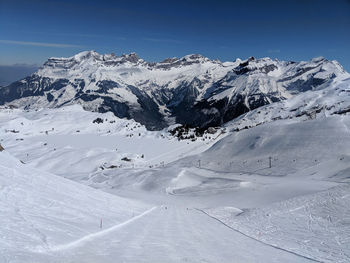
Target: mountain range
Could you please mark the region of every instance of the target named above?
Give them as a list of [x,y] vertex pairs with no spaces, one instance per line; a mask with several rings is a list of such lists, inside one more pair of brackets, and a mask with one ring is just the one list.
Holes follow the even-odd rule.
[[243,114],[262,106],[288,99],[306,91],[321,90],[329,86],[340,78],[344,79],[349,75],[337,61],[331,61],[321,57],[315,58],[309,61],[296,62],[292,61],[280,61],[269,58],[258,59],[251,57],[245,60],[237,59],[232,62],[222,62],[218,60],[213,60],[197,54],[188,55],[181,58],[169,58],[157,63],[148,62],[140,58],[134,53],[117,56],[113,54],[102,55],[94,51],[85,51],[68,58],[49,58],[41,68],[31,75],[0,89],[0,105],[6,104],[27,109],[50,107],[54,108],[72,104],[80,104],[87,110],[99,112],[112,112],[119,118],[133,119],[143,124],[150,130],[159,130],[170,125],[177,123],[204,128],[221,125]]

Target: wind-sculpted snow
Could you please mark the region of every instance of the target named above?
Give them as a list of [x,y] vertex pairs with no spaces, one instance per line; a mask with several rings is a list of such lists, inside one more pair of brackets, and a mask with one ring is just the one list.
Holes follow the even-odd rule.
[[50,58],[37,72],[30,76],[0,89],[0,104],[10,104],[14,106],[27,108],[58,107],[69,104],[82,104],[85,109],[101,112],[112,112],[120,118],[134,119],[144,125],[149,129],[161,129],[175,123],[187,124],[199,127],[219,126],[249,111],[271,103],[289,98],[296,94],[310,90],[321,89],[329,85],[335,80],[350,75],[335,61],[329,61],[323,58],[318,58],[305,62],[288,62],[273,60],[269,58],[256,59],[252,57],[246,60],[237,59],[233,62],[221,62],[217,60],[212,60],[200,55],[190,55],[180,58],[171,58],[158,63],[151,63],[143,60],[134,53],[118,57],[113,54],[103,55],[93,51],[86,51],[69,58]]

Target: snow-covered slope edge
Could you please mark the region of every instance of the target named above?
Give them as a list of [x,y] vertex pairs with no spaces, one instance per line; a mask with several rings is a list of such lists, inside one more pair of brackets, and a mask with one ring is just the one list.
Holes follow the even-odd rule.
[[0,222],[1,226],[0,231],[1,240],[0,257],[0,262],[46,262],[57,248],[95,232],[101,231],[100,225],[102,220],[102,230],[123,222],[145,211],[149,207],[141,203],[111,195],[54,175],[36,170],[22,163],[13,157],[6,151],[0,152]]

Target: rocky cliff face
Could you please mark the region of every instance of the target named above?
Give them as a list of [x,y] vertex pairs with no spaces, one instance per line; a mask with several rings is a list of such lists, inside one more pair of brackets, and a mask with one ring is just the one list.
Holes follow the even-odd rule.
[[15,106],[27,108],[58,107],[69,104],[82,104],[85,109],[102,112],[111,111],[117,116],[123,118],[132,118],[145,125],[149,129],[160,129],[174,123],[187,124],[191,126],[201,127],[218,126],[239,116],[244,113],[270,103],[287,99],[297,94],[310,90],[321,89],[328,86],[338,78],[347,74],[337,62],[319,58],[304,62],[289,62],[273,60],[269,58],[256,59],[252,57],[246,60],[237,59],[233,62],[222,62],[209,59],[200,55],[190,55],[180,58],[170,58],[158,63],[150,63],[138,57],[135,53],[119,56],[113,54],[103,55],[93,51],[86,51],[69,58],[51,58],[35,73],[6,87],[0,88],[0,104],[11,104]]

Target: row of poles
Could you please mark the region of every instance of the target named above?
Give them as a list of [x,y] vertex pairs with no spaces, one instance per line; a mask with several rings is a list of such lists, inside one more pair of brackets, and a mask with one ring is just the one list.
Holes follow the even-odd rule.
[[[267,159],[269,159],[269,168],[272,168],[272,157],[271,156]],[[201,168],[201,160],[200,159],[196,162],[198,162],[198,168]]]

